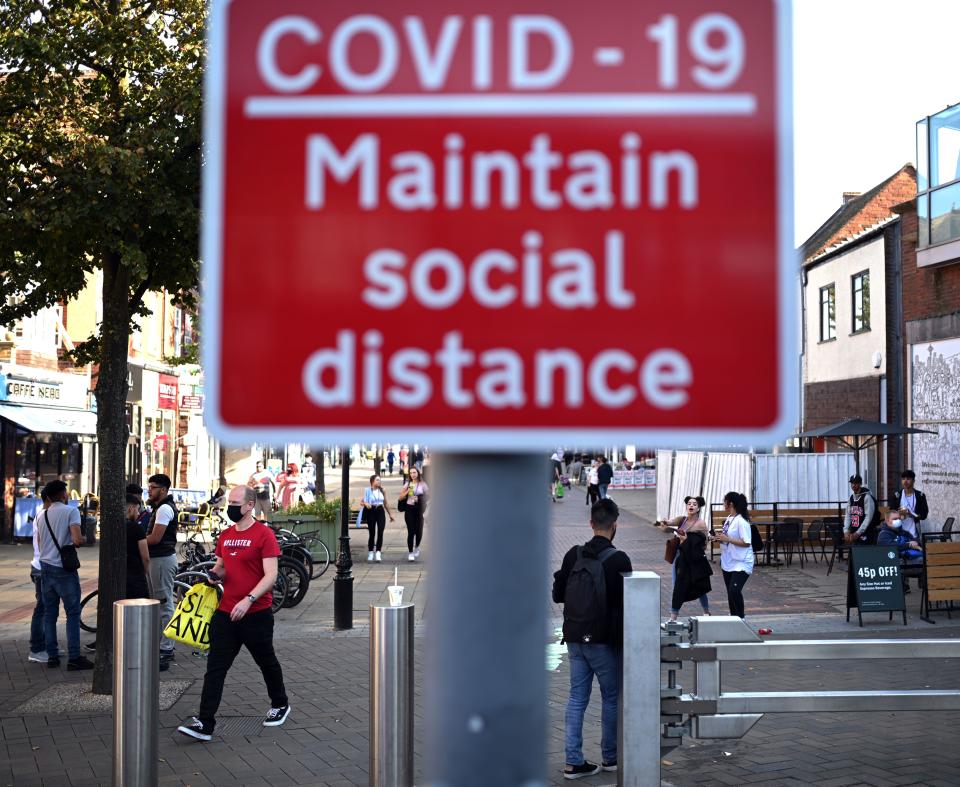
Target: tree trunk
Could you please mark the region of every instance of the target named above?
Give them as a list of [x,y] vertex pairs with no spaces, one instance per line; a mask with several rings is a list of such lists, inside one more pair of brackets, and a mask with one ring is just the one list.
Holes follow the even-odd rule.
[[94,670],[92,691],[96,694],[111,694],[113,666],[113,603],[125,597],[126,574],[125,535],[125,448],[128,437],[125,416],[125,406],[127,394],[127,360],[129,336],[129,274],[118,254],[109,254],[103,265],[101,348],[101,358],[95,392],[97,404],[98,469],[100,482],[100,554],[96,666]]

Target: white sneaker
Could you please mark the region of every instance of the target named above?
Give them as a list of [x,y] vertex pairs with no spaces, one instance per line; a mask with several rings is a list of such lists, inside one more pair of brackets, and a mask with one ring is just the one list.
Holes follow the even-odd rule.
[[28,657],[28,661],[38,663],[47,663],[49,660],[48,654],[44,651],[40,651],[38,652],[30,652]]
[[416,547],[414,551],[414,556],[415,558],[419,558],[421,553],[420,547]]
[[375,552],[372,551],[368,552],[368,556],[367,561],[369,562],[373,562],[374,558],[374,553]]
[[375,562],[382,562],[382,556],[380,551],[377,551],[376,550],[374,560],[375,558]]
[[415,559],[415,553],[412,552],[408,554],[408,561],[413,562]]

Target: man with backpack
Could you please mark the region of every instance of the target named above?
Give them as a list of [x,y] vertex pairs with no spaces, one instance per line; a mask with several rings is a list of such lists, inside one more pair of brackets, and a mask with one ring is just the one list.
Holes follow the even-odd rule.
[[[616,771],[623,628],[623,573],[633,571],[629,557],[611,544],[617,529],[618,507],[611,499],[601,499],[591,507],[590,524],[595,536],[584,545],[571,548],[564,557],[560,570],[554,574],[553,601],[564,605],[563,639],[567,646],[570,669],[570,693],[565,716],[565,759],[564,778],[571,780],[594,775],[602,771]],[[594,675],[598,680],[602,697],[602,761],[599,766],[586,761],[582,752],[582,731],[584,715],[590,698]]]
[[877,502],[868,487],[862,486],[862,477],[858,475],[852,475],[849,480],[852,493],[849,498],[844,521],[844,541],[849,544],[876,544],[878,532],[880,528],[881,517]]

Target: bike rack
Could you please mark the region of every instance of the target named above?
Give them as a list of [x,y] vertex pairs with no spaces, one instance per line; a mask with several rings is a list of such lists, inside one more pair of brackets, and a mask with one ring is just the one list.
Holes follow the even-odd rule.
[[[624,575],[624,676],[620,731],[621,740],[619,786],[650,787],[660,784],[659,758],[664,753],[681,745],[684,737],[700,739],[733,739],[742,737],[767,713],[909,711],[960,711],[960,689],[924,690],[782,691],[735,692],[723,691],[721,665],[725,661],[769,661],[895,659],[911,664],[917,659],[960,658],[960,639],[882,639],[762,640],[740,617],[704,616],[659,625],[660,667],[666,670],[666,681],[659,689],[637,676],[657,673],[647,666],[656,641],[650,638],[651,618],[659,622],[659,578],[645,571]],[[692,665],[693,690],[685,693],[676,676],[687,665]],[[649,720],[660,718],[659,750],[650,747]]]

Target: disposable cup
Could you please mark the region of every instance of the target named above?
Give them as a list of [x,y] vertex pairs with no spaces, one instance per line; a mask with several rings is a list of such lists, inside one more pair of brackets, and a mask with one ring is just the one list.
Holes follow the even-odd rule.
[[402,601],[404,586],[392,585],[387,587],[390,605],[394,607],[402,605]]

